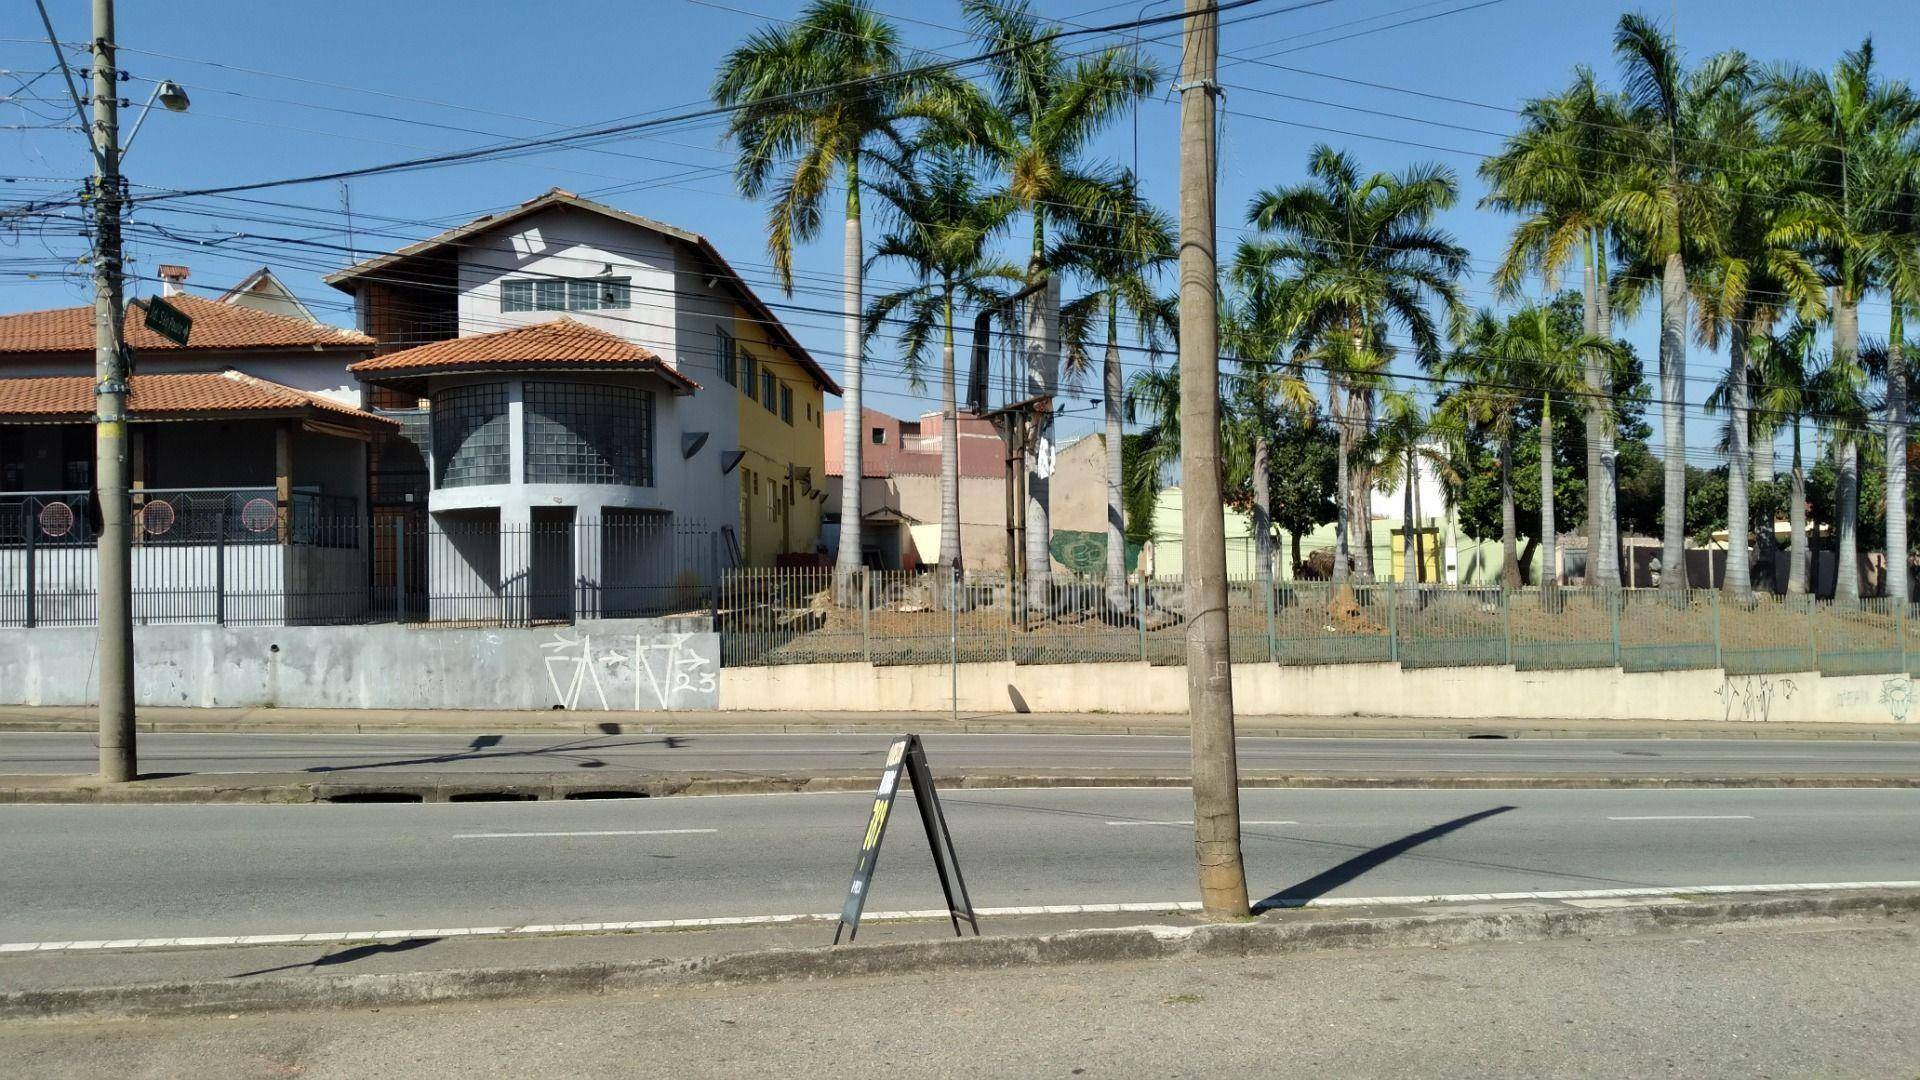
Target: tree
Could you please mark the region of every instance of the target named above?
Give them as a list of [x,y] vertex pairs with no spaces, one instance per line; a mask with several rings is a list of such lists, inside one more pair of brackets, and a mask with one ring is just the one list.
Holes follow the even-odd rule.
[[[1058,29],[1035,18],[1025,0],[962,0],[965,15],[991,59],[986,62],[992,107],[981,115],[978,132],[988,157],[1006,178],[1008,192],[1032,219],[1032,243],[1027,276],[1029,284],[1039,283],[1048,273],[1048,224],[1054,218],[1069,224],[1097,210],[1116,189],[1111,177],[1086,167],[1081,159],[1093,137],[1132,102],[1150,92],[1159,79],[1155,67],[1136,49],[1114,46],[1089,54],[1076,54],[1054,39]],[[1027,571],[1030,602],[1044,602],[1050,577],[1050,515],[1048,478],[1037,474],[1037,444],[1052,437],[1051,413],[1042,413],[1028,454]],[[1057,392],[1061,360],[1056,333],[1058,292],[1051,287],[1029,304],[1026,362],[1028,395],[1051,395]]]
[[1639,286],[1634,295],[1658,279],[1661,326],[1659,360],[1665,480],[1661,587],[1676,594],[1688,586],[1684,557],[1685,467],[1685,360],[1688,293],[1686,262],[1714,238],[1702,224],[1712,218],[1716,193],[1711,182],[1711,148],[1703,130],[1706,110],[1723,91],[1749,79],[1748,61],[1739,53],[1719,53],[1689,73],[1674,40],[1643,15],[1622,15],[1613,46],[1621,67],[1634,147],[1623,163],[1619,188],[1604,203],[1602,213],[1631,235],[1640,266],[1626,277]]
[[1301,537],[1332,521],[1336,514],[1336,475],[1337,437],[1315,410],[1303,414],[1284,412],[1269,436],[1268,470],[1266,476],[1273,524],[1286,533],[1290,543],[1290,567],[1297,578],[1302,564]]
[[895,28],[862,0],[815,0],[786,28],[757,31],[723,60],[712,91],[717,104],[733,107],[726,136],[737,146],[736,183],[749,199],[769,195],[768,247],[783,287],[791,295],[793,248],[819,232],[821,205],[837,172],[845,186],[844,274],[843,478],[835,592],[841,605],[854,602],[853,574],[861,568],[862,334],[863,241],[860,197],[864,164],[895,160],[908,141],[907,125],[918,118],[958,123],[971,96],[965,82],[944,69],[920,64],[901,49]]
[[867,311],[865,337],[870,339],[904,310],[904,325],[899,329],[905,369],[915,384],[920,381],[927,345],[936,332],[940,335],[942,400],[939,567],[944,581],[963,565],[960,538],[957,387],[955,367],[954,306],[985,306],[1003,299],[992,282],[1020,280],[1020,268],[988,254],[989,243],[1008,226],[1014,207],[1009,197],[984,191],[965,149],[936,145],[917,155],[907,174],[874,185],[890,209],[892,229],[880,238],[867,265],[888,257],[905,263],[918,281],[875,298]]
[[1858,607],[1860,592],[1858,551],[1859,459],[1861,444],[1868,434],[1873,406],[1868,396],[1868,373],[1856,353],[1842,355],[1837,345],[1834,355],[1812,378],[1814,405],[1830,440],[1834,478],[1833,484],[1836,563],[1834,602],[1843,607]]
[[[1506,326],[1490,309],[1482,309],[1455,328],[1455,348],[1436,368],[1441,377],[1457,382],[1442,399],[1438,409],[1443,422],[1491,439],[1495,447],[1500,533],[1503,553],[1502,582],[1506,589],[1518,589],[1522,583],[1513,477],[1513,440],[1524,398],[1499,342]],[[1469,468],[1468,475],[1484,477],[1484,470]],[[1469,529],[1471,535],[1484,536],[1486,532]]]
[[[1783,140],[1798,150],[1805,173],[1803,192],[1777,228],[1784,242],[1803,244],[1819,263],[1832,295],[1832,368],[1849,371],[1860,351],[1858,305],[1879,280],[1890,282],[1891,341],[1903,340],[1903,310],[1920,278],[1912,253],[1914,228],[1910,196],[1914,162],[1913,133],[1920,124],[1920,102],[1903,82],[1888,80],[1876,70],[1874,45],[1869,37],[1858,49],[1845,53],[1829,75],[1794,66],[1771,73],[1764,87]],[[1889,558],[1889,586],[1906,596],[1906,452],[1908,419],[1904,351],[1895,347],[1888,358],[1895,372],[1888,385],[1885,449],[1888,467],[1887,533],[1901,555]],[[1842,487],[1852,481],[1841,468]]]
[[1802,448],[1802,425],[1816,409],[1814,374],[1825,362],[1817,353],[1818,329],[1812,321],[1800,320],[1759,342],[1753,353],[1756,389],[1754,406],[1758,415],[1790,432],[1791,450],[1790,490],[1787,496],[1790,536],[1787,594],[1805,594],[1809,587],[1807,516],[1808,495]]
[[[1479,169],[1490,190],[1481,204],[1520,216],[1493,281],[1503,294],[1513,296],[1529,274],[1538,272],[1549,289],[1558,289],[1561,274],[1577,260],[1582,271],[1582,326],[1586,334],[1604,339],[1612,337],[1606,260],[1612,225],[1603,212],[1627,142],[1620,133],[1628,126],[1622,101],[1600,89],[1592,72],[1582,66],[1562,94],[1528,101],[1522,108],[1522,127]],[[1584,375],[1587,393],[1583,403],[1587,468],[1588,582],[1608,589],[1619,586],[1619,525],[1606,472],[1608,459],[1614,454],[1612,418],[1608,406],[1609,379],[1592,359]]]
[[[1703,108],[1702,130],[1713,142],[1719,166],[1709,177],[1716,191],[1711,219],[1712,241],[1693,280],[1701,341],[1709,346],[1728,345],[1729,373],[1724,382],[1728,467],[1725,485],[1728,546],[1723,583],[1727,593],[1744,600],[1752,596],[1749,546],[1751,439],[1749,352],[1755,342],[1765,338],[1781,311],[1792,307],[1814,316],[1825,311],[1819,272],[1799,247],[1784,240],[1778,225],[1793,189],[1793,172],[1789,159],[1763,129],[1760,99],[1745,82],[1731,82]],[[1709,411],[1718,406],[1710,397]]]
[[1239,365],[1233,414],[1240,421],[1227,432],[1229,460],[1242,448],[1247,452],[1251,494],[1251,515],[1255,546],[1256,572],[1263,595],[1270,596],[1274,584],[1271,488],[1257,479],[1269,473],[1273,433],[1284,418],[1313,414],[1314,400],[1292,348],[1299,329],[1300,309],[1298,283],[1283,276],[1270,245],[1241,243],[1228,276],[1233,292],[1223,314],[1223,348]]
[[[1371,462],[1377,487],[1381,492],[1390,492],[1396,485],[1402,489],[1402,579],[1420,584],[1422,565],[1419,534],[1418,489],[1422,462],[1438,464],[1446,459],[1431,446],[1434,432],[1430,419],[1414,396],[1390,390],[1382,399],[1382,420],[1370,434],[1364,451]],[[1409,590],[1405,602],[1414,603],[1417,595]]]
[[1437,303],[1447,317],[1461,310],[1457,280],[1468,271],[1467,253],[1446,230],[1433,226],[1435,216],[1455,203],[1459,184],[1451,171],[1437,164],[1414,165],[1399,173],[1377,173],[1364,177],[1352,157],[1323,144],[1310,151],[1307,182],[1263,190],[1251,200],[1247,222],[1266,235],[1260,241],[1273,265],[1285,267],[1296,280],[1300,351],[1327,372],[1331,415],[1341,437],[1343,543],[1336,557],[1336,577],[1343,578],[1353,569],[1349,535],[1360,538],[1358,572],[1364,578],[1372,576],[1370,496],[1371,480],[1363,467],[1353,476],[1352,461],[1356,444],[1371,427],[1375,393],[1391,359],[1388,330],[1403,329],[1422,364],[1438,364],[1443,350],[1440,326],[1427,304]]
[[1124,171],[1095,208],[1073,221],[1059,252],[1048,261],[1075,271],[1094,286],[1094,291],[1063,307],[1061,323],[1069,371],[1090,370],[1093,325],[1103,315],[1105,328],[1101,395],[1105,424],[1107,505],[1106,591],[1110,608],[1124,610],[1128,607],[1125,559],[1124,478],[1121,457],[1124,385],[1120,349],[1119,320],[1123,309],[1132,321],[1138,337],[1156,349],[1173,332],[1177,319],[1168,299],[1155,293],[1153,277],[1176,257],[1176,230],[1170,218],[1139,194],[1137,177]]

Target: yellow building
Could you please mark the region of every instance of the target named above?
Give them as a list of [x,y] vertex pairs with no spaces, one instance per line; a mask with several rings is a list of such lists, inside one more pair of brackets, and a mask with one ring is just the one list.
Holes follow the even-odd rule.
[[765,318],[743,307],[735,307],[733,336],[720,342],[720,375],[737,393],[739,447],[743,456],[738,466],[741,534],[738,538],[742,563],[749,566],[773,565],[782,555],[815,553],[819,547],[822,517],[827,505],[823,434],[825,394],[839,394],[839,389],[809,358],[803,362],[771,332]]

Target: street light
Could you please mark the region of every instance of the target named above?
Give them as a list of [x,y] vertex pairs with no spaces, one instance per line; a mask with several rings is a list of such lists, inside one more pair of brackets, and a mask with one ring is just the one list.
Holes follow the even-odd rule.
[[171,80],[164,79],[157,82],[134,125],[119,149],[123,159],[151,110],[156,100],[169,111],[177,113],[186,112],[190,106],[190,99],[183,87]]

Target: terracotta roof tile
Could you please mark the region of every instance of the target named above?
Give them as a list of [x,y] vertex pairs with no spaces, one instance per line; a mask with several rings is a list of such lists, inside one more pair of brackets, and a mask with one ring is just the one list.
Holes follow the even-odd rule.
[[[374,340],[357,332],[189,295],[166,298],[194,321],[188,346],[181,347],[144,328],[144,308],[129,304],[124,317],[124,338],[136,352],[214,349],[260,349],[330,347],[369,348]],[[90,352],[94,349],[94,311],[90,306],[0,315],[0,363],[10,354]]]
[[[129,410],[134,420],[182,419],[220,413],[315,414],[371,427],[398,427],[393,420],[324,397],[231,370],[220,372],[157,374],[135,374],[131,379]],[[92,376],[49,376],[0,379],[0,417],[50,421],[84,419],[94,413]]]
[[522,366],[595,366],[647,367],[692,390],[699,385],[669,366],[651,350],[566,316],[546,322],[480,335],[456,338],[389,353],[354,363],[347,370],[366,379]]

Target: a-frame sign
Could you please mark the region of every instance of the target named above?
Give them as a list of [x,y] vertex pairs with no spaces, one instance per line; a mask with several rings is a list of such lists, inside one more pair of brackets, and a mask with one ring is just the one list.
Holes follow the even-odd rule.
[[850,943],[856,936],[903,768],[908,774],[956,935],[963,936],[959,924],[964,919],[978,936],[978,924],[965,885],[919,736],[912,734],[898,736],[890,747],[842,913],[836,928],[834,944],[838,944],[844,931]]

